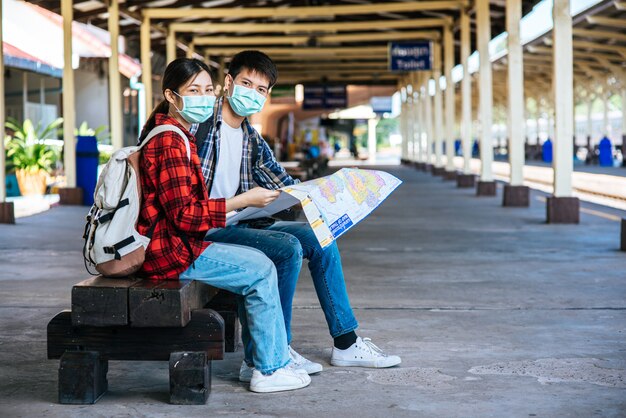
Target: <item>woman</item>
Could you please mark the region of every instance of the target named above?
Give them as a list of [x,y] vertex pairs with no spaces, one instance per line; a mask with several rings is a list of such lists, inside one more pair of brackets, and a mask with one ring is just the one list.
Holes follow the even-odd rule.
[[140,274],[144,277],[154,279],[194,279],[239,295],[246,312],[240,319],[246,334],[250,335],[253,351],[254,372],[250,384],[250,390],[256,392],[272,392],[297,389],[307,386],[310,382],[308,375],[290,364],[286,335],[278,292],[276,269],[272,262],[259,251],[248,247],[207,242],[204,238],[208,230],[225,226],[225,213],[247,206],[263,207],[275,199],[279,193],[258,187],[231,199],[209,199],[201,172],[194,137],[188,132],[191,124],[205,121],[212,114],[215,97],[208,67],[199,60],[183,58],[170,62],[163,76],[162,89],[165,99],[156,107],[142,131],[140,142],[158,125],[174,125],[188,137],[191,152],[188,156],[185,140],[177,133],[168,131],[155,135],[143,148],[140,163],[141,168],[142,204],[137,230],[142,234],[152,236]]

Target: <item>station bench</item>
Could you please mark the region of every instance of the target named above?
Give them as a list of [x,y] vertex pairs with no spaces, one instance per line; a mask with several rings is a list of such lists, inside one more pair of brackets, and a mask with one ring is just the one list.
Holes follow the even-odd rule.
[[197,281],[155,281],[133,278],[107,278],[100,276],[77,283],[72,289],[72,309],[60,312],[49,323],[47,329],[48,359],[60,359],[58,378],[59,404],[94,404],[107,390],[108,360],[169,361],[170,390],[170,404],[206,404],[211,388],[211,360],[222,360],[225,352],[235,351],[239,339],[236,296]]

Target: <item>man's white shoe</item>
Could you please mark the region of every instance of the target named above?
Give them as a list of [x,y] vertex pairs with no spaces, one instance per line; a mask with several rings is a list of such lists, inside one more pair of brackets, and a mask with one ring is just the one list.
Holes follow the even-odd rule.
[[[239,382],[250,383],[252,378],[253,372],[255,370],[253,366],[248,366],[244,359],[241,365],[239,375]],[[304,369],[295,365],[293,361],[284,367],[291,368],[302,374],[309,374]]]
[[302,373],[290,366],[286,366],[275,371],[270,375],[265,375],[255,369],[253,371],[250,383],[250,391],[260,393],[266,393],[284,391],[294,390],[306,387],[310,384],[311,380],[307,373]]
[[295,368],[305,370],[309,375],[321,372],[323,370],[323,366],[321,364],[313,362],[307,359],[298,353],[289,345],[289,353],[291,361]]
[[371,342],[371,339],[367,338],[362,339],[357,336],[357,341],[351,346],[344,350],[333,347],[330,364],[334,366],[353,366],[375,368],[385,368],[394,366],[401,363],[400,357],[393,355],[387,355],[379,348]]

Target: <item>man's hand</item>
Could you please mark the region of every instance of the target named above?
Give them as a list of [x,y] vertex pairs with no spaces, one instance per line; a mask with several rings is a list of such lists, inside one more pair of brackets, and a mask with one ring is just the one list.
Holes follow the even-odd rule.
[[264,207],[268,205],[275,200],[279,196],[280,192],[275,190],[269,190],[262,187],[256,187],[242,194],[241,196],[244,197],[247,204],[246,206],[251,206],[260,208]]
[[262,187],[256,187],[248,191],[234,197],[226,200],[226,212],[250,206],[260,208],[267,206],[279,196],[280,192],[278,191],[266,189]]

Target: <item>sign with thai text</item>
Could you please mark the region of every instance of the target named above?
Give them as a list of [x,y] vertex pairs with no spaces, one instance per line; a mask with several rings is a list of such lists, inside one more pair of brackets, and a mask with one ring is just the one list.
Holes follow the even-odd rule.
[[389,65],[390,71],[395,72],[418,71],[432,70],[431,53],[431,42],[389,42]]

